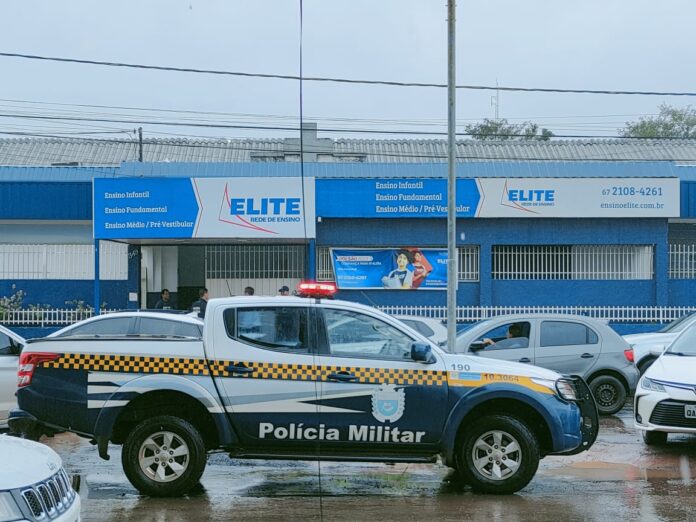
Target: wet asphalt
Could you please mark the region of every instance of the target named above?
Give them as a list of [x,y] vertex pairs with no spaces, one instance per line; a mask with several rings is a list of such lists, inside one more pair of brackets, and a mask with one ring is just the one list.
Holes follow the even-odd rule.
[[696,520],[696,437],[671,435],[666,447],[646,447],[632,424],[631,410],[628,406],[617,415],[603,418],[598,439],[590,451],[571,457],[548,457],[541,462],[537,475],[527,487],[515,495],[501,496],[477,495],[458,482],[449,469],[441,465],[326,463],[275,461],[232,461],[224,454],[211,455],[199,489],[187,497],[175,499],[159,499],[140,496],[127,480],[121,469],[119,447],[111,447],[111,461],[100,460],[94,446],[70,433],[42,439],[61,455],[68,472],[80,476],[83,521],[152,521],[245,520],[367,520],[371,521],[406,520],[470,520],[539,521],[566,520],[627,521]]

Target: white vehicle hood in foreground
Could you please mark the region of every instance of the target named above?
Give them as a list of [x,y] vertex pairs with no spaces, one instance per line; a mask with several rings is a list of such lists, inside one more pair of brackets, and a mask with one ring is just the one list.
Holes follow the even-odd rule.
[[[661,381],[685,384],[692,384],[696,385],[696,356],[679,356],[664,354],[655,361],[645,374],[646,377]],[[696,400],[696,393],[693,398]]]
[[[562,376],[554,371],[527,364],[498,360],[475,355],[453,354],[445,354],[444,358],[447,371],[468,371],[478,373],[495,373],[518,376],[551,380],[556,380]],[[462,368],[458,367],[462,364]]]
[[43,444],[6,435],[0,435],[0,491],[19,488],[31,485],[46,479],[58,472],[62,465],[60,457],[50,448]]

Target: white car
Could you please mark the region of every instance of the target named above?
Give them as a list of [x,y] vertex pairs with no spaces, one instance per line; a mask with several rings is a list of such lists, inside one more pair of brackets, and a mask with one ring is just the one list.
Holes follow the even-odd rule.
[[635,426],[642,431],[645,442],[650,445],[666,443],[668,433],[696,433],[696,348],[696,328],[688,328],[657,359],[647,370],[641,379],[635,394],[634,404]]
[[62,461],[56,452],[43,444],[5,435],[0,435],[0,517],[0,521],[29,521],[74,522],[79,521],[81,504],[79,496],[73,489],[69,478],[62,466]]
[[0,326],[0,428],[7,428],[8,411],[15,406],[16,402],[15,394],[17,387],[17,380],[18,358],[22,348],[25,343],[25,339],[5,327]]
[[66,327],[47,336],[51,338],[61,337],[126,336],[165,336],[202,338],[203,321],[199,318],[184,314],[157,312],[138,311],[134,310],[110,313],[92,317]]
[[692,313],[684,316],[668,324],[661,329],[655,332],[636,334],[632,334],[623,336],[626,341],[633,346],[634,354],[634,361],[641,374],[644,374],[647,369],[656,360],[657,356],[679,336],[682,332],[696,324],[696,313]]
[[395,315],[394,317],[402,322],[422,335],[426,337],[439,346],[445,346],[447,343],[447,329],[441,320],[431,318],[416,316]]

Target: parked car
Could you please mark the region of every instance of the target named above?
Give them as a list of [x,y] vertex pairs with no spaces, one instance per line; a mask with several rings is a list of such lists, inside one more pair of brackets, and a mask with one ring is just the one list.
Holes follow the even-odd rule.
[[644,441],[649,445],[664,444],[667,440],[669,433],[687,433],[696,434],[696,397],[693,393],[696,389],[696,328],[691,327],[683,331],[655,361],[646,371],[642,377],[634,399],[634,407],[635,425],[643,434]]
[[21,336],[6,328],[0,325],[0,428],[7,428],[8,411],[15,406],[16,402],[15,394],[17,387],[17,372],[19,355],[26,341]]
[[482,321],[458,335],[455,349],[457,353],[471,353],[486,357],[530,364],[554,370],[563,374],[578,374],[588,382],[601,414],[612,414],[618,412],[623,406],[628,396],[635,390],[639,375],[633,363],[633,353],[628,343],[605,323],[588,317],[562,314],[529,314],[525,315],[505,315]]
[[395,315],[394,317],[440,346],[446,345],[447,341],[447,329],[441,320],[431,318],[416,316]]
[[30,521],[75,522],[80,521],[80,497],[73,489],[71,481],[63,468],[61,459],[55,451],[43,444],[6,435],[0,435],[0,517],[1,521]]
[[635,363],[641,375],[650,367],[657,358],[656,354],[663,351],[684,331],[692,327],[696,322],[696,313],[692,313],[684,316],[668,324],[658,331],[646,333],[625,335],[624,339],[633,346]]
[[115,312],[92,317],[66,327],[49,335],[49,338],[73,336],[87,337],[98,336],[139,336],[173,336],[202,338],[203,321],[198,318],[183,314],[177,314],[147,311],[134,311]]

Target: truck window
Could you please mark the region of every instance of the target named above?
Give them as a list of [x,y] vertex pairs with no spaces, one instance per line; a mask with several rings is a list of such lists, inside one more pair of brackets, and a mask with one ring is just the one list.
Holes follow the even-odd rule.
[[256,307],[250,308],[227,309],[224,313],[224,319],[227,333],[229,337],[267,349],[297,352],[309,352],[307,319],[308,313],[307,309],[303,307]]
[[413,340],[398,329],[373,317],[352,311],[333,309],[324,309],[324,314],[329,343],[329,349],[332,356],[339,356],[382,359],[409,359],[411,355],[411,347]]

